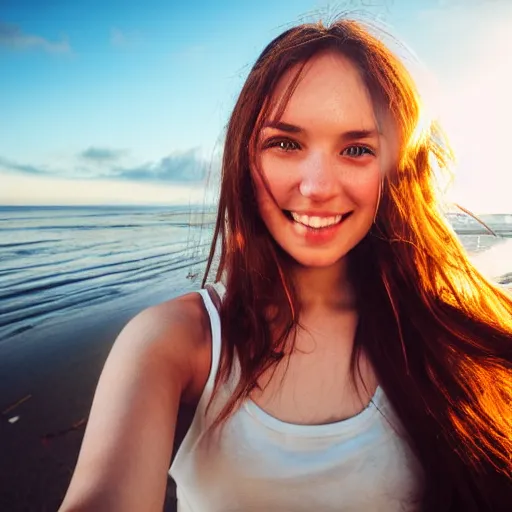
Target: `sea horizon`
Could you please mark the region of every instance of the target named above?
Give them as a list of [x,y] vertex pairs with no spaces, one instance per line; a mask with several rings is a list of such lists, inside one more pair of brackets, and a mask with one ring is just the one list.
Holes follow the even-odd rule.
[[[190,208],[206,208],[213,210],[217,210],[217,203],[200,203],[130,203],[80,204],[10,204],[0,203],[0,210],[31,209],[71,209],[75,208],[86,209],[92,209],[96,208],[113,209],[119,208],[126,209],[136,209],[138,208],[151,209],[174,208],[173,209],[181,208],[185,209]],[[476,211],[466,210],[476,216],[505,216],[512,215],[512,210],[508,211],[503,210],[490,212],[488,211]],[[455,206],[446,212],[449,215],[456,215],[471,216]]]

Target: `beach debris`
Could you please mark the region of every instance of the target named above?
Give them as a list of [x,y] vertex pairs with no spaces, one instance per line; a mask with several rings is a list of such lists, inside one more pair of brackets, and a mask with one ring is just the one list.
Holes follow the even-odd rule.
[[17,422],[19,420],[20,416],[16,416],[12,417],[8,419],[9,423],[13,424]]
[[43,445],[47,445],[49,440],[59,437],[63,436],[68,433],[72,431],[77,430],[87,422],[87,418],[85,417],[75,422],[69,427],[65,429],[52,433],[45,434],[41,437],[41,441]]
[[87,419],[85,417],[80,420],[74,423],[73,422],[72,428],[75,429],[79,428],[81,426],[86,423]]
[[28,394],[13,404],[12,404],[2,411],[2,414],[5,415],[10,412],[17,407],[23,403],[33,397],[32,396],[31,394]]

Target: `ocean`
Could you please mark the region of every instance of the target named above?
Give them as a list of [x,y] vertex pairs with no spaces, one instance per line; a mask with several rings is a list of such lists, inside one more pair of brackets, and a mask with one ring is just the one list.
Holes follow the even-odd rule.
[[[207,259],[213,229],[214,213],[187,206],[151,207],[0,207],[0,344],[45,322],[62,320],[96,306],[100,310],[114,301],[120,308],[131,297],[158,290],[164,298],[199,286],[198,278]],[[512,215],[486,217],[485,221],[499,233],[497,237],[488,234],[477,224],[463,216],[453,216],[453,223],[464,245],[491,277],[506,285],[512,284]]]
[[0,207],[0,343],[17,334],[59,317],[78,314],[93,306],[102,306],[116,299],[162,290],[163,296],[171,297],[174,293],[194,286],[198,271],[206,263],[213,227],[213,215],[203,216],[197,208],[177,207]]

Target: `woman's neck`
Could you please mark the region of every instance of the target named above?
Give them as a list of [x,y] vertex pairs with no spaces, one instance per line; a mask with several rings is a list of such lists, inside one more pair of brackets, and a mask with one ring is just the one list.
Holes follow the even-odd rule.
[[347,274],[347,264],[346,257],[330,267],[305,267],[298,265],[292,267],[292,274],[303,312],[311,312],[321,310],[326,311],[355,310],[355,295]]

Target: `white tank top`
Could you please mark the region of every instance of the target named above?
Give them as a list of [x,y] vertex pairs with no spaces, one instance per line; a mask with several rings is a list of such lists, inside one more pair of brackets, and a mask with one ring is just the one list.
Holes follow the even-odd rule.
[[[227,421],[221,430],[207,435],[206,430],[231,394],[237,381],[237,368],[219,391],[206,415],[206,408],[210,399],[219,362],[221,345],[221,328],[219,315],[206,290],[200,290],[211,322],[212,340],[212,359],[210,373],[189,430],[178,451],[169,471],[177,486],[178,512],[223,512],[276,511],[299,512],[334,511],[394,512],[418,510],[422,489],[422,472],[406,441],[398,420],[380,386],[368,407],[354,417],[335,423],[311,426],[286,423],[268,414],[251,400],[247,400]],[[222,297],[223,287],[217,283],[216,288]]]

